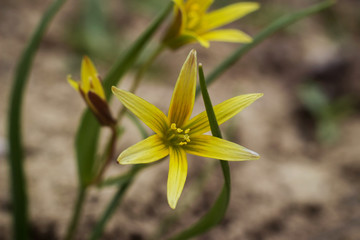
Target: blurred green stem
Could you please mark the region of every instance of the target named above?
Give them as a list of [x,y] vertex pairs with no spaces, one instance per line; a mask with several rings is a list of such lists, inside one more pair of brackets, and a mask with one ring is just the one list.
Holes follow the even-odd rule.
[[93,184],[98,184],[102,179],[104,173],[106,169],[109,165],[111,161],[113,158],[115,150],[117,139],[117,132],[116,125],[112,125],[114,126],[110,126],[111,132],[111,137],[109,141],[108,147],[106,149],[106,158],[103,164],[102,165],[100,170],[93,182]]
[[119,184],[116,192],[111,201],[107,207],[101,218],[96,225],[90,237],[91,240],[95,240],[100,238],[107,222],[114,213],[124,195],[124,194],[133,181],[134,177],[139,170],[141,170],[143,165],[136,165],[130,169],[129,177],[124,179],[124,181]]
[[26,180],[23,167],[24,155],[22,140],[22,127],[21,123],[22,117],[22,106],[25,89],[29,74],[31,70],[32,64],[34,58],[40,43],[51,21],[66,1],[67,0],[56,0],[47,9],[29,41],[28,41],[24,50],[16,66],[15,75],[10,96],[9,105],[8,124],[9,156],[11,195],[13,223],[12,230],[13,231],[12,238],[18,240],[28,239],[29,230],[28,223],[28,216],[26,184]]
[[[140,83],[145,73],[153,63],[156,59],[163,51],[166,47],[166,45],[160,44],[149,56],[149,57],[145,62],[145,63],[141,65],[135,76],[134,80],[131,86],[129,91],[133,93],[135,93],[135,92],[139,86]],[[120,123],[124,115],[127,111],[127,109],[123,106],[119,112],[118,117],[118,123]]]
[[85,201],[87,191],[87,187],[85,186],[80,186],[78,190],[78,194],[75,207],[73,213],[71,221],[68,227],[66,235],[64,239],[66,240],[70,240],[73,239],[77,228],[81,213],[82,212],[83,204]]

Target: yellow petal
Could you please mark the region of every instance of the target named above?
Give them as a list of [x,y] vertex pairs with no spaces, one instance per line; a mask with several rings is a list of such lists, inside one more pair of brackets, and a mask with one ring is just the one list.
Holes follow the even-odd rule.
[[198,13],[204,13],[210,6],[213,2],[213,0],[189,0],[186,2],[186,6],[187,10],[196,10],[200,12]]
[[[223,102],[215,106],[214,107],[214,111],[219,125],[223,123],[231,118],[248,106],[253,103],[253,102],[264,95],[261,93],[257,93],[255,94],[247,94],[234,97]],[[209,131],[210,129],[206,111],[204,111],[193,118],[182,128],[187,129],[191,129],[191,136],[198,135]]]
[[189,43],[193,41],[195,42],[199,42],[203,47],[208,48],[209,48],[210,44],[208,40],[197,34],[195,32],[185,31],[183,34],[183,36],[185,36],[192,40],[190,41],[189,42]]
[[71,75],[68,75],[67,78],[68,83],[77,91],[79,91],[79,83],[71,78]]
[[161,159],[167,156],[169,153],[168,147],[164,144],[162,139],[156,134],[147,138],[128,148],[122,152],[119,156],[117,160],[120,164],[133,164],[150,163]]
[[86,56],[84,56],[82,62],[81,72],[82,86],[83,89],[86,93],[91,89],[98,95],[103,99],[105,100],[105,96],[103,88],[99,78],[98,75],[97,71],[94,65],[90,59]]
[[205,15],[202,22],[203,24],[199,29],[201,32],[213,29],[218,27],[223,26],[236,20],[258,9],[260,5],[258,3],[252,2],[241,2],[243,3],[238,3],[227,6],[218,10],[213,11]]
[[231,29],[220,29],[222,30],[217,30],[211,31],[201,35],[202,38],[208,41],[216,41],[231,42],[248,43],[252,41],[251,37],[245,33],[239,30]]
[[170,147],[170,156],[169,169],[167,187],[167,194],[168,202],[171,208],[175,209],[176,206],[182,192],[185,182],[187,174],[187,160],[185,151],[181,148],[176,148]]
[[260,156],[257,153],[235,143],[219,138],[207,135],[199,135],[201,136],[192,137],[190,142],[186,145],[183,146],[186,152],[192,154],[199,156],[217,159],[231,161],[235,161],[254,160],[259,159]]
[[174,90],[169,109],[168,118],[169,116],[170,123],[176,123],[177,126],[180,127],[188,120],[192,112],[195,98],[196,82],[197,70],[196,51],[192,50],[188,56],[181,70]]
[[122,102],[124,106],[130,110],[133,113],[155,132],[161,136],[163,136],[167,131],[169,125],[168,120],[164,113],[152,104],[137,96],[129,92],[119,89],[115,87],[112,87],[112,91],[117,98]]

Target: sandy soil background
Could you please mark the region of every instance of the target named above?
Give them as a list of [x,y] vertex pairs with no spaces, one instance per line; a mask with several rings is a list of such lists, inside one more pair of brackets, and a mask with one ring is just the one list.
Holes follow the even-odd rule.
[[[359,145],[360,127],[359,101],[360,91],[360,3],[355,0],[342,0],[332,9],[298,23],[275,35],[253,50],[217,80],[209,89],[214,104],[234,96],[246,93],[263,92],[265,96],[221,127],[225,137],[260,153],[261,157],[259,161],[231,163],[232,195],[227,215],[220,225],[197,239],[228,239],[271,240],[275,239],[354,240],[360,239],[360,149]],[[53,22],[41,45],[35,60],[26,91],[23,119],[24,143],[26,150],[25,164],[29,195],[32,239],[60,239],[64,235],[76,195],[77,180],[73,146],[73,139],[84,105],[81,99],[66,82],[66,75],[70,73],[78,79],[82,53],[89,53],[71,39],[82,8],[78,1],[69,1]],[[189,174],[177,211],[170,210],[166,200],[166,185],[168,162],[164,161],[141,172],[107,226],[103,239],[163,239],[195,222],[209,208],[220,191],[223,182],[220,168],[215,160],[189,156]],[[8,166],[6,160],[6,122],[9,95],[16,63],[30,35],[50,1],[15,1],[3,0],[0,9],[0,220],[0,239],[10,239],[11,205],[8,183]],[[191,48],[197,49],[199,62],[203,63],[206,73],[237,48],[237,44],[212,43],[210,49],[204,49],[197,45],[186,47],[176,52],[165,52],[146,76],[137,93],[166,112],[180,67]],[[333,103],[346,96],[351,101],[346,105],[350,110],[336,124],[339,134],[332,142],[321,141],[315,136],[320,122],[298,96],[299,87],[310,80],[318,85]],[[109,0],[104,3],[111,25],[112,40],[116,47],[115,55],[123,50],[144,29],[155,14],[157,8],[139,7],[133,3]],[[290,9],[299,9],[317,1],[276,0],[269,3],[264,0],[262,9],[234,25],[253,35],[260,31],[270,20]],[[112,187],[104,189],[93,189],[87,200],[79,229],[78,239],[85,239],[115,191]],[[142,138],[130,121],[125,120],[126,131],[117,148],[119,152]],[[102,75],[110,68],[114,55],[106,57],[89,52]],[[114,177],[128,168],[117,164],[115,158],[107,174]],[[127,89],[133,76],[130,72],[120,86]],[[194,115],[204,109],[200,97],[196,103]],[[114,100],[112,108],[116,112],[121,104]],[[198,180],[205,170],[205,181]],[[175,223],[165,227],[170,218]]]

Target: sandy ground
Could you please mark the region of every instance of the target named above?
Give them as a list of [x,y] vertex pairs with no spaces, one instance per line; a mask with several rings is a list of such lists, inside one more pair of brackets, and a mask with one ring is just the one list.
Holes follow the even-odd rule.
[[[304,239],[325,240],[358,240],[360,235],[360,199],[358,190],[360,186],[359,138],[360,132],[359,96],[360,86],[359,30],[355,31],[355,14],[350,5],[360,3],[349,0],[343,0],[331,14],[341,20],[335,24],[342,34],[336,38],[329,31],[325,15],[310,18],[272,37],[251,52],[217,80],[209,89],[214,104],[236,95],[263,91],[264,97],[222,126],[225,137],[241,144],[259,153],[262,157],[259,161],[231,163],[232,191],[230,205],[225,218],[220,225],[197,239],[300,240]],[[70,73],[78,79],[81,54],[67,44],[64,37],[72,19],[76,19],[78,7],[74,2],[69,2],[55,19],[46,36],[35,59],[26,92],[23,119],[24,143],[26,151],[25,165],[29,196],[32,239],[61,239],[66,229],[76,195],[77,184],[76,167],[73,148],[73,139],[84,105],[80,98],[66,82],[66,75]],[[214,160],[189,156],[189,173],[178,211],[171,210],[166,203],[166,185],[168,161],[164,161],[141,172],[107,226],[103,239],[163,239],[184,228],[201,217],[211,205],[221,189],[222,179],[220,168]],[[32,3],[5,1],[0,10],[0,239],[10,239],[11,207],[8,183],[8,166],[6,162],[6,120],[10,90],[15,66],[23,48],[48,2],[36,1]],[[191,47],[198,49],[198,58],[207,72],[236,48],[236,44],[214,43],[208,51],[196,45],[173,52],[169,51],[160,56],[152,73],[148,74],[136,93],[166,112],[179,69]],[[339,122],[340,135],[333,144],[320,144],[314,137],[314,119],[309,116],[297,96],[298,84],[315,77],[331,97],[353,96],[355,103],[352,113]],[[87,200],[79,229],[78,239],[85,240],[116,188],[92,189]],[[117,152],[137,142],[141,137],[129,120],[125,120],[126,131],[119,144]],[[116,23],[134,38],[146,26],[150,18],[144,17],[122,25],[119,18],[114,17]],[[180,213],[180,218],[164,232],[160,229],[166,219]],[[113,176],[122,172],[128,168],[115,164],[115,158],[107,174]],[[93,58],[103,76],[110,66],[105,60]],[[194,115],[203,110],[202,99],[197,99]],[[120,87],[127,88],[132,78],[129,73]],[[255,26],[246,29],[253,35],[263,27]],[[199,184],[198,177],[206,170],[206,182]],[[294,1],[292,7],[302,7],[304,3]],[[115,112],[120,104],[114,100],[112,108]],[[118,10],[122,15],[127,13],[119,4]],[[280,5],[288,2],[279,0],[274,3]]]

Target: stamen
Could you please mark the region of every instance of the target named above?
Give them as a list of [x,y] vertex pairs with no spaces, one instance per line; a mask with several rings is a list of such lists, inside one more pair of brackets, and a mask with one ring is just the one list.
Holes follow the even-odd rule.
[[170,143],[171,144],[183,146],[183,145],[187,145],[191,140],[190,141],[190,137],[188,134],[190,131],[190,129],[186,129],[185,131],[182,129],[177,127],[175,123],[172,123],[168,132],[167,139]]

